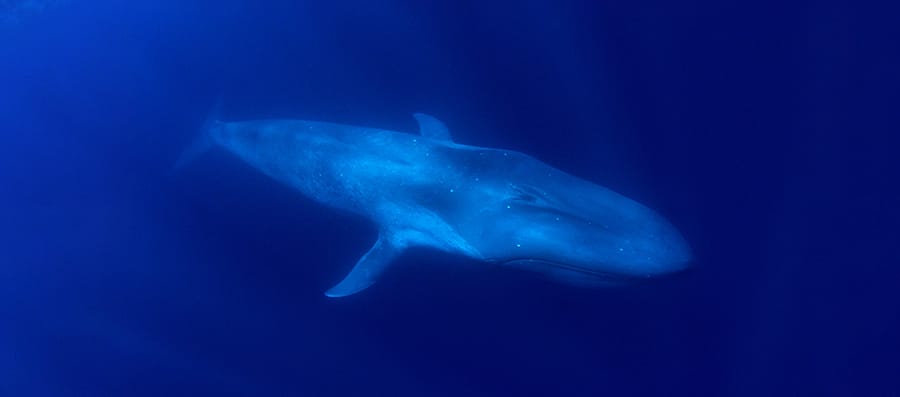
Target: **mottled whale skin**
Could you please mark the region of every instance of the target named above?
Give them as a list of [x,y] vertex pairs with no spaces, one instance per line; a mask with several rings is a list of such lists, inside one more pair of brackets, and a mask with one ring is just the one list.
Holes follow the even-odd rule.
[[180,166],[206,149],[218,145],[270,177],[327,206],[357,214],[378,224],[379,238],[343,280],[325,293],[330,298],[351,295],[372,285],[391,262],[409,246],[423,246],[484,261],[528,269],[571,284],[603,285],[613,280],[646,278],[684,269],[691,258],[688,245],[677,230],[651,209],[608,189],[562,172],[520,152],[455,144],[445,124],[430,116],[416,113],[420,134],[305,120],[261,120],[234,122],[208,121],[201,138],[182,155]]

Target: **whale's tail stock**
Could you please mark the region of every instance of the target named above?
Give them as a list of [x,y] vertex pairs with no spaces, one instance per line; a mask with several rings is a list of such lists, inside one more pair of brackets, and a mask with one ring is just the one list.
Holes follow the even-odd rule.
[[222,105],[222,100],[219,98],[208,115],[200,130],[199,134],[192,141],[182,152],[174,164],[173,169],[179,169],[190,163],[195,159],[213,147],[214,143],[211,132],[223,124],[219,119]]

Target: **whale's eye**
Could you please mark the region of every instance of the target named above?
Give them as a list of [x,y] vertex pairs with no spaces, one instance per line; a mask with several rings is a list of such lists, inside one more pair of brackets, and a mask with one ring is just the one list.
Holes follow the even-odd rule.
[[528,185],[511,185],[512,193],[510,199],[513,201],[535,205],[551,206],[550,205],[546,198],[547,194],[538,189]]
[[523,192],[516,192],[516,195],[513,200],[526,202],[530,203],[534,203],[538,202],[539,198],[531,194]]

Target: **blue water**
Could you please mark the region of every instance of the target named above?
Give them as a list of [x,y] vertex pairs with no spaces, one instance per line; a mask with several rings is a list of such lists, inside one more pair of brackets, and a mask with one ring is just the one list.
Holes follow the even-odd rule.
[[[0,334],[0,396],[345,396],[898,395],[900,391],[900,190],[897,185],[899,30],[891,12],[842,2],[780,3],[548,1],[360,1],[86,2],[82,1],[0,1]],[[375,226],[355,217],[325,209],[217,150],[176,173],[171,165],[198,130],[218,97],[229,120],[288,116],[415,132],[414,112],[426,112],[446,121],[459,143],[518,150],[632,197],[659,211],[683,232],[695,254],[692,270],[628,288],[586,289],[551,283],[528,274],[428,251],[409,251],[372,288],[346,299],[329,299],[323,295],[375,241]]]

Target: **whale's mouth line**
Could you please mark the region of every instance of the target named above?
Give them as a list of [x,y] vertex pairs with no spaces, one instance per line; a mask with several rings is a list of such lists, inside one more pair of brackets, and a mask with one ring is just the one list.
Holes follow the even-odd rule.
[[487,261],[504,265],[517,264],[526,264],[533,265],[538,264],[552,267],[585,275],[591,277],[603,280],[626,280],[634,278],[627,275],[616,273],[600,271],[561,262],[536,258],[515,258],[503,260],[490,259]]

